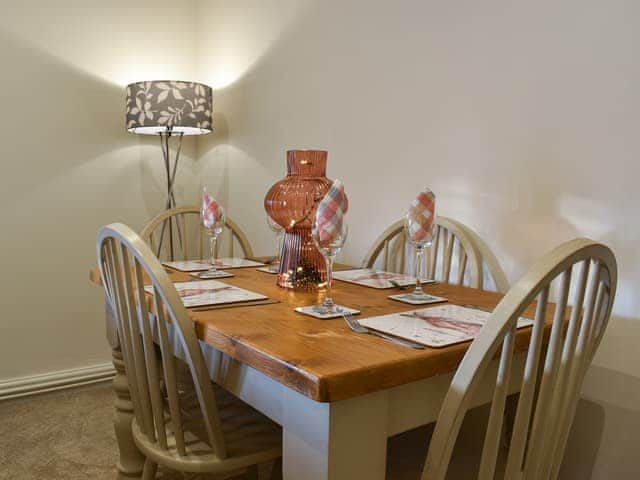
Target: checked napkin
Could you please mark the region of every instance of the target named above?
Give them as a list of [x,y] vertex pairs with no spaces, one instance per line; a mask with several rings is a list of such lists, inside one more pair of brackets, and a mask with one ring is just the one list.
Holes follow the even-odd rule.
[[202,218],[203,226],[208,229],[213,228],[220,219],[221,211],[221,206],[217,203],[215,199],[208,194],[206,188],[203,189],[202,208]]
[[319,240],[324,243],[333,241],[336,237],[342,233],[343,218],[348,209],[348,200],[344,191],[344,186],[340,180],[335,180],[328,191],[319,204],[316,213],[316,226]]
[[408,211],[408,226],[410,241],[415,242],[427,241],[431,233],[432,225],[435,215],[435,196],[429,189],[421,192],[412,202]]

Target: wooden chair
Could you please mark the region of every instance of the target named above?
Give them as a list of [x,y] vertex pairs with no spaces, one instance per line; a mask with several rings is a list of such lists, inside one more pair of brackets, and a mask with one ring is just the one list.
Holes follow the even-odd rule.
[[[510,480],[524,479],[553,480],[557,478],[585,373],[597,349],[609,319],[617,285],[617,267],[615,257],[608,247],[586,239],[578,239],[563,244],[538,262],[507,294],[493,312],[489,321],[470,346],[456,373],[443,403],[430,444],[421,480],[444,480],[463,419],[480,382],[493,359],[499,354],[497,375],[477,478],[484,480],[493,479],[496,472],[504,474],[503,478]],[[535,303],[535,315],[522,376],[517,369],[517,381],[521,384],[513,428],[504,462],[498,462],[503,418],[513,358],[517,320],[531,303]],[[542,348],[547,318],[552,319],[547,348]],[[550,297],[554,297],[555,309],[547,308]]]
[[[204,230],[200,224],[200,208],[196,206],[186,206],[173,208],[159,214],[146,225],[140,234],[144,241],[148,243],[159,258],[166,260],[181,260],[209,258],[208,239]],[[227,216],[224,230],[218,240],[216,247],[216,256],[233,257],[236,245],[240,247],[244,258],[253,257],[253,250],[247,237],[237,224]],[[164,237],[160,245],[163,229],[165,230]],[[170,229],[168,222],[172,222]]]
[[[467,228],[458,222],[449,218],[437,216],[434,222],[434,239],[432,245],[426,253],[426,277],[448,283],[461,285],[465,284],[469,287],[483,289],[483,274],[481,257],[473,239],[469,234]],[[363,268],[373,268],[382,256],[381,268],[386,271],[405,273],[407,265],[407,245],[404,227],[404,220],[399,220],[393,224],[379,236],[365,257],[363,264]]]
[[[281,428],[232,395],[211,383],[192,321],[170,279],[148,245],[131,229],[120,223],[101,228],[97,241],[97,257],[107,300],[116,314],[126,373],[129,381],[134,413],[132,428],[135,443],[146,458],[143,473],[143,480],[153,479],[158,464],[184,472],[226,474],[247,469],[254,479],[258,478],[258,464],[272,462],[281,457]],[[178,377],[177,349],[184,360],[193,391],[183,389],[184,382]],[[152,301],[144,291],[145,282],[150,284],[153,291]]]

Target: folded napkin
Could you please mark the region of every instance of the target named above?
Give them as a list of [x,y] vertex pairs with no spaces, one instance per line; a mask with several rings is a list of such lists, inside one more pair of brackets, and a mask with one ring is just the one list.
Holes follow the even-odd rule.
[[418,195],[412,202],[408,211],[408,230],[410,242],[421,242],[427,240],[431,234],[432,225],[435,217],[435,195],[429,190],[425,190]]
[[348,209],[348,200],[344,191],[344,186],[340,180],[335,180],[319,204],[316,213],[316,229],[318,233],[318,237],[321,242],[330,242],[337,238],[342,232],[343,222],[343,218]]
[[202,208],[202,218],[203,226],[208,229],[213,227],[219,222],[222,208],[214,198],[210,196],[205,188],[203,189]]

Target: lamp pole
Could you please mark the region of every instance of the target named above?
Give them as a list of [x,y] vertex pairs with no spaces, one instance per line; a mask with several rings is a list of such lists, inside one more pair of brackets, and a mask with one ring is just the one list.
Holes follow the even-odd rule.
[[[173,192],[178,163],[182,145],[183,131],[176,134],[178,138],[178,143],[173,164],[171,166],[169,140],[172,135],[172,127],[167,127],[166,131],[160,132],[160,140],[166,172],[167,184],[167,191],[166,210],[176,207],[175,197]],[[173,224],[172,217],[169,218],[163,222],[157,254],[159,257],[162,247],[167,221],[169,225],[169,237],[170,259],[174,261],[173,236]],[[180,226],[176,218],[176,228],[178,232],[178,238],[181,243],[181,237]]]
[[[213,132],[213,103],[211,87],[198,82],[171,80],[151,80],[131,83],[126,88],[126,128],[131,133],[159,136],[165,168],[167,193],[165,211],[173,209],[177,206],[174,193],[176,176],[182,145],[183,135],[201,135]],[[168,229],[170,253],[169,258],[174,261],[174,217],[165,214],[165,219],[162,224],[157,252],[159,258],[164,244],[166,251],[165,234]],[[175,228],[178,234],[178,242],[182,248],[185,241],[182,237],[185,229],[184,223],[175,217]],[[177,137],[177,148],[173,157],[170,150],[170,137]]]

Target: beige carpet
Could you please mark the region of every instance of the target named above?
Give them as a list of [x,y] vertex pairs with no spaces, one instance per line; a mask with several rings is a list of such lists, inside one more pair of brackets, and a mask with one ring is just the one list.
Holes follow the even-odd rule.
[[[112,425],[114,396],[109,383],[99,385],[0,402],[0,480],[113,480],[116,476],[117,447]],[[392,438],[389,442],[389,462],[387,478],[395,480],[415,480],[419,477],[431,428],[422,428]],[[161,469],[156,478],[164,480],[180,480],[211,477],[186,476]]]
[[0,479],[40,480],[47,479],[73,480],[78,479],[113,479],[116,459],[116,444],[112,426],[113,398],[109,383],[96,386],[59,392],[22,399],[9,400],[0,403]]

